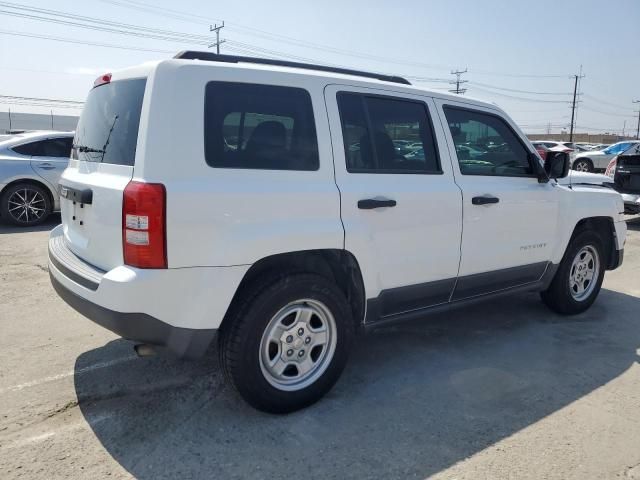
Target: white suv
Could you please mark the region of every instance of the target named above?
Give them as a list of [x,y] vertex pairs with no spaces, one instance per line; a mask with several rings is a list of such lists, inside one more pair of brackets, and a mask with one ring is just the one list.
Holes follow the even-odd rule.
[[[568,157],[560,151],[549,155],[544,166],[525,136],[504,112],[492,104],[415,88],[402,78],[309,65],[184,51],[173,59],[136,67],[100,77],[88,97],[77,128],[71,162],[61,178],[63,224],[52,231],[49,246],[51,283],[64,300],[92,320],[126,338],[145,344],[144,350],[163,346],[182,356],[201,356],[219,331],[219,350],[224,370],[241,395],[257,409],[285,413],[314,403],[333,386],[343,369],[356,332],[508,292],[536,290],[553,310],[567,315],[582,312],[596,300],[605,271],[621,264],[626,231],[621,196],[611,189],[590,185],[562,186],[554,179],[568,174]],[[406,140],[419,145],[420,155],[401,154],[393,143]]]

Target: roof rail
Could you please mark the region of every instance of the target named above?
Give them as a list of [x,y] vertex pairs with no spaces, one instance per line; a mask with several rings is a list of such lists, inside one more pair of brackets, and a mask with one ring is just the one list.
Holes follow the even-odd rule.
[[248,63],[279,66],[344,74],[376,79],[389,82],[411,85],[409,81],[402,77],[348,69],[312,64],[293,62],[281,60],[253,57],[218,54],[210,52],[193,51],[188,50],[182,51],[175,55],[175,59],[194,59],[217,62],[230,63]]

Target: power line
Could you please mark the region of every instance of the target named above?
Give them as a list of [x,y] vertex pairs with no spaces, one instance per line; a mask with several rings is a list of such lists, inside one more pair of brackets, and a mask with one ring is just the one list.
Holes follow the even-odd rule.
[[564,96],[571,94],[567,92],[543,92],[522,90],[514,89],[487,84],[474,81],[469,81],[469,85],[476,85],[493,89],[498,90],[510,92],[530,94],[539,95],[560,95]]
[[173,54],[175,51],[144,48],[118,45],[74,39],[59,37],[48,35],[42,35],[23,32],[0,30],[0,34],[14,36],[40,39],[66,43],[90,46],[96,46],[101,47],[135,51]]

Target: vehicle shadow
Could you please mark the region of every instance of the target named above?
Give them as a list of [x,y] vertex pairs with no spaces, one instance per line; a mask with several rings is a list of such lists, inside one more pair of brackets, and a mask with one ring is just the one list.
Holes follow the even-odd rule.
[[[595,305],[585,314],[567,318],[550,313],[540,302],[536,294],[524,294],[380,330],[361,338],[341,379],[327,397],[310,408],[285,416],[266,415],[249,408],[223,380],[214,350],[204,360],[189,362],[160,357],[142,359],[89,371],[86,367],[131,354],[131,344],[120,339],[82,355],[76,361],[75,387],[81,411],[110,455],[136,478],[281,478],[302,473],[306,478],[426,478],[540,420],[621,375],[639,358],[640,326],[637,321],[640,298],[604,289]],[[90,418],[105,418],[109,420],[91,424]]]
[[7,223],[0,219],[0,235],[4,234],[19,233],[25,233],[47,231],[51,230],[61,223],[61,218],[59,213],[54,213],[49,216],[42,224],[31,227],[21,227],[12,225]]

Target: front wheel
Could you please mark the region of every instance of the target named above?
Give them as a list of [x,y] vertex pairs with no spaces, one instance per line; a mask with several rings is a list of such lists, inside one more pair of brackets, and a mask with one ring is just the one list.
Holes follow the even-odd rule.
[[595,300],[600,290],[604,276],[605,266],[604,251],[601,237],[594,232],[586,230],[577,234],[570,243],[552,282],[547,290],[540,294],[545,304],[558,313],[567,315],[578,314],[588,309]]
[[577,159],[574,163],[572,168],[577,171],[584,172],[592,172],[593,170],[593,166],[590,160],[586,159]]
[[258,410],[274,413],[288,413],[310,405],[327,393],[338,379],[345,365],[354,335],[354,324],[349,306],[343,292],[326,278],[313,274],[293,274],[279,278],[267,278],[251,289],[253,295],[240,301],[225,321],[220,338],[221,362],[226,374],[243,398]]

